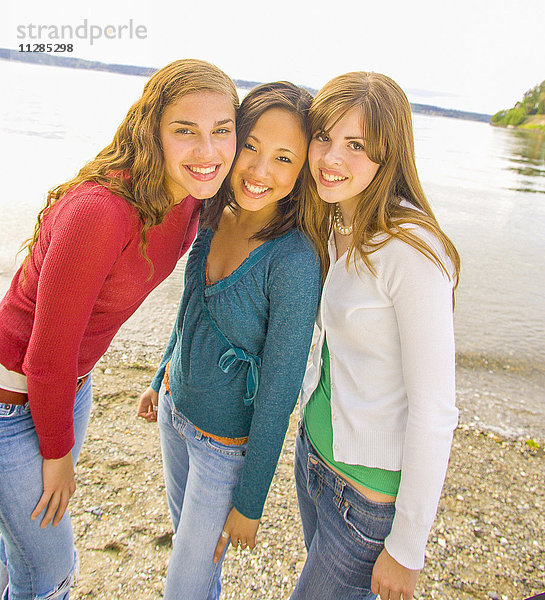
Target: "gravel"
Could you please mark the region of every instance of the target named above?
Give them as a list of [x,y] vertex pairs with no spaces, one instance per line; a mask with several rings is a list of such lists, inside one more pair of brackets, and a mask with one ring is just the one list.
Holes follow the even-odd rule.
[[[161,598],[169,556],[172,533],[165,496],[157,427],[135,417],[136,400],[153,375],[155,365],[136,351],[113,348],[104,358],[94,372],[94,406],[88,435],[78,466],[78,489],[71,503],[71,511],[81,562],[80,582],[71,595],[73,599],[129,598],[139,600]],[[543,481],[545,457],[542,439],[509,438],[492,431],[481,431],[475,423],[462,423],[455,434],[451,460],[437,518],[428,543],[426,563],[418,584],[415,599],[482,599],[519,600],[545,591],[545,552],[543,543],[545,496]],[[294,413],[267,501],[255,551],[229,550],[224,566],[222,599],[288,599],[306,556],[298,514],[294,480],[292,471],[296,422]]]

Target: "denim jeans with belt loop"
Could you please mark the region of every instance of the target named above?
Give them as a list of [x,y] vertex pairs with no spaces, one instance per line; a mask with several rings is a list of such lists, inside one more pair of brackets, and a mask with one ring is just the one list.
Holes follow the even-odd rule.
[[296,446],[295,465],[296,486],[305,542],[308,557],[290,600],[330,600],[336,598],[346,600],[374,600],[377,596],[371,592],[371,578],[374,564],[384,546],[384,540],[390,531],[395,512],[395,504],[374,502],[364,496],[323,462],[312,445],[306,433],[303,421],[300,422]]
[[177,410],[170,395],[162,385],[159,395],[158,418],[167,498],[174,531],[172,552],[167,573],[164,595],[164,600],[218,600],[221,592],[221,568],[228,544],[218,564],[213,562],[214,552],[227,518],[233,506],[232,495],[245,459],[246,445],[225,445],[205,435]]
[[[0,560],[7,568],[9,583],[2,596],[3,600],[68,600],[70,587],[77,572],[78,559],[74,544],[72,526],[67,510],[56,528],[50,522],[44,530],[40,526],[46,509],[32,522],[30,516],[43,493],[42,472],[42,457],[40,453],[38,440],[28,402],[24,406],[0,404]],[[85,437],[92,403],[92,383],[90,375],[76,395],[74,406],[74,422],[75,444],[71,451],[75,466]]]

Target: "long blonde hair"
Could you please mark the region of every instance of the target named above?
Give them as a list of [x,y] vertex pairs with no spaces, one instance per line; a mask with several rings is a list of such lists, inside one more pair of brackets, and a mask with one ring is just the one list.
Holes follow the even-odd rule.
[[[318,92],[308,113],[312,135],[326,131],[339,121],[346,113],[355,108],[361,109],[363,132],[366,153],[371,160],[380,165],[375,177],[366,189],[362,191],[353,219],[353,238],[347,254],[347,267],[356,250],[370,271],[375,273],[370,257],[372,253],[383,247],[393,236],[412,246],[432,261],[457,284],[460,265],[459,256],[453,244],[441,229],[425,196],[418,177],[415,161],[413,131],[410,105],[403,91],[393,80],[381,74],[368,72],[352,72],[334,78]],[[299,218],[301,225],[317,247],[324,271],[328,269],[329,261],[327,242],[332,231],[334,206],[319,199],[314,179],[308,174]],[[416,224],[431,232],[439,239],[452,266],[445,264],[434,249],[405,225]],[[410,203],[411,207],[403,206],[402,199]]]
[[152,226],[160,224],[175,202],[164,185],[164,157],[160,137],[160,121],[165,108],[187,94],[203,91],[211,91],[223,94],[232,100],[235,112],[238,108],[239,101],[235,85],[225,73],[215,66],[202,60],[182,59],[173,62],[156,72],[145,85],[142,95],[129,110],[125,118],[117,130],[111,143],[97,154],[95,158],[84,166],[73,179],[59,185],[49,191],[45,206],[39,213],[33,235],[24,245],[28,250],[26,262],[38,238],[42,221],[52,205],[67,192],[84,182],[93,181],[124,199],[137,210],[143,225],[141,237],[144,256],[146,245],[146,233]]

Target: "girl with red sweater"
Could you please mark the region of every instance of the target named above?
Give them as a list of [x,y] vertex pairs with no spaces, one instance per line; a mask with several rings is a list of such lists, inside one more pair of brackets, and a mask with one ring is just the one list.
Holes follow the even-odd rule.
[[124,321],[129,318],[153,289],[169,275],[196,235],[202,199],[214,196],[229,171],[235,152],[235,113],[239,102],[234,84],[221,70],[200,60],[179,60],[158,71],[147,83],[141,98],[132,106],[110,144],[73,179],[51,190],[28,246],[28,254],[0,305],[0,564],[4,578],[9,575],[4,599],[67,598],[78,562],[67,505],[75,489],[74,468],[85,434],[91,405],[91,371]]

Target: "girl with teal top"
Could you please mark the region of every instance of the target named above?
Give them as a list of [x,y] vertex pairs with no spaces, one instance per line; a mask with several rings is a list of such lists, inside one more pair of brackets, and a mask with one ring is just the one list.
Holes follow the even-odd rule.
[[416,170],[410,106],[401,89],[387,76],[356,71],[333,79],[319,91],[310,108],[309,178],[302,220],[320,255],[326,273],[317,322],[320,332],[303,384],[301,403],[303,416],[297,441],[295,470],[299,505],[308,557],[291,600],[370,599],[411,600],[424,559],[425,546],[434,519],[448,463],[453,431],[457,423],[454,376],[453,293],[458,278],[459,260],[455,247],[441,230],[424,195]]
[[140,400],[139,415],[150,421],[158,417],[168,502],[175,534],[165,588],[166,600],[210,600],[219,598],[221,566],[229,539],[233,547],[254,548],[263,507],[305,371],[321,287],[320,263],[312,244],[296,226],[301,183],[306,166],[308,141],[307,114],[312,96],[288,82],[261,85],[246,96],[237,115],[237,152],[230,178],[203,213],[200,230],[187,263],[183,296],[173,332],[156,376]]

